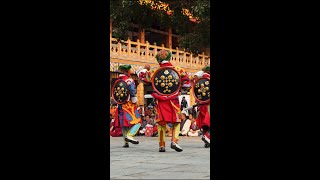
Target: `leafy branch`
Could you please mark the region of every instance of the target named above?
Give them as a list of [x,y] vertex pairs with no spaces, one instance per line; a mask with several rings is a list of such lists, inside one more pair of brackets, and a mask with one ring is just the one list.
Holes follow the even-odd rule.
[[[140,29],[147,29],[151,28],[153,24],[157,24],[163,27],[168,27],[170,26],[174,28],[179,36],[179,47],[195,54],[202,52],[206,48],[210,48],[210,0],[204,0],[154,0],[149,2],[138,0],[110,0],[110,17],[113,23],[113,33],[117,40],[126,40],[128,37],[128,31],[132,30],[132,23],[137,24]],[[190,17],[184,12],[188,11],[198,22],[193,22],[189,20]],[[162,3],[168,4],[166,6]]]

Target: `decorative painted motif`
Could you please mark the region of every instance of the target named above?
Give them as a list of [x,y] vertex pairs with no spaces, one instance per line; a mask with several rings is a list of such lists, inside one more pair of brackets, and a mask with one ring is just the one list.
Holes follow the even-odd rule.
[[[110,72],[118,72],[118,68],[120,65],[124,65],[125,64],[119,63],[110,62]],[[130,72],[131,70],[131,74],[138,74],[138,72],[142,70],[143,68],[144,70],[144,66],[136,65],[130,65],[132,66]],[[184,76],[185,74],[190,77],[192,77],[194,73],[190,72],[186,72],[179,67],[176,67],[177,72],[178,71],[180,75]],[[154,68],[151,68],[150,72],[152,73],[150,74],[153,74],[157,68],[156,67],[152,67]]]

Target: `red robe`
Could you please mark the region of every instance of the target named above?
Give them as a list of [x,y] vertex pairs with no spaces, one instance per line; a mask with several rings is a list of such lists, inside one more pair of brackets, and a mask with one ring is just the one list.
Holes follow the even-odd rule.
[[110,131],[110,135],[113,137],[118,137],[122,136],[122,131],[120,127],[115,127],[114,123],[113,121],[110,125],[110,129],[113,125],[114,127],[113,131]]
[[[201,128],[202,126],[206,125],[210,127],[210,119],[209,108],[208,110],[210,103],[205,103],[207,104],[200,104],[198,105],[198,109],[199,113],[197,118],[196,120],[197,126]],[[211,79],[210,78],[210,74],[206,73],[204,73],[202,77],[207,78]]]
[[[167,123],[174,123],[181,122],[181,121],[178,116],[180,112],[178,95],[179,97],[180,93],[177,93],[173,95],[167,96],[163,96],[153,91],[152,96],[158,101],[157,106],[157,111],[158,117],[156,121],[157,122],[161,125],[163,125]],[[161,64],[160,63],[160,67],[175,67],[169,62]]]
[[202,126],[207,125],[209,128],[210,126],[210,117],[208,109],[209,105],[210,104],[200,104],[202,105],[198,105],[198,109],[199,113],[197,118],[196,120],[197,126],[201,128]]

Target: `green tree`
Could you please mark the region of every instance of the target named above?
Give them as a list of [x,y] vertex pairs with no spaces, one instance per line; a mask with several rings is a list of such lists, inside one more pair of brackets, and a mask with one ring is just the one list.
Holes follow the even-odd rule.
[[[128,39],[128,31],[132,29],[132,23],[137,24],[139,28],[148,29],[155,23],[163,27],[172,26],[180,37],[179,40],[179,47],[195,54],[201,53],[206,48],[210,48],[210,0],[160,0],[153,0],[152,3],[148,2],[142,2],[138,0],[110,0],[110,17],[113,23],[113,34],[119,41]],[[183,9],[187,9],[197,20],[197,22],[190,21],[188,16],[183,13]],[[153,8],[162,3],[165,3],[169,6],[160,8]],[[172,10],[169,15],[166,10]]]

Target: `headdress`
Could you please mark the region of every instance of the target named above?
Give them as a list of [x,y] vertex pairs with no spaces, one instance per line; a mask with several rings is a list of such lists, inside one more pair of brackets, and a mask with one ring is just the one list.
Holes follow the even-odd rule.
[[131,65],[120,65],[118,69],[121,70],[127,71],[128,72],[128,76],[130,76],[130,73]]
[[170,51],[166,50],[160,50],[158,54],[157,53],[156,58],[159,64],[160,63],[163,61],[170,61],[171,59],[171,57],[172,53]]
[[210,66],[208,65],[206,66],[202,69],[204,72],[210,73]]

